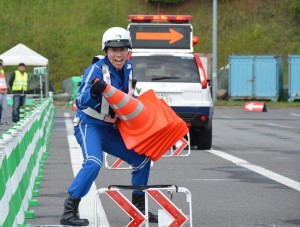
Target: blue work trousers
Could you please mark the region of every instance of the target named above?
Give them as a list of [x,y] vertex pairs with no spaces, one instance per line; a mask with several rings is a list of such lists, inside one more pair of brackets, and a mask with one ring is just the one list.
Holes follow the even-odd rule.
[[[142,185],[147,185],[148,181],[151,161],[146,155],[140,155],[133,150],[128,150],[125,145],[120,133],[119,130],[112,126],[106,126],[91,124],[80,124],[74,128],[76,138],[81,147],[84,160],[82,167],[74,179],[74,180],[69,189],[69,194],[73,197],[82,199],[88,192],[93,182],[97,176],[103,163],[103,151],[116,157],[120,158],[132,166],[132,178],[131,183],[133,186]],[[117,182],[112,182],[112,184],[117,184]],[[143,192],[134,192],[140,194]]]
[[21,95],[15,94],[13,95],[13,99],[12,116],[12,121],[14,122],[18,122],[19,120],[19,119],[20,106],[25,106],[26,97],[25,95]]

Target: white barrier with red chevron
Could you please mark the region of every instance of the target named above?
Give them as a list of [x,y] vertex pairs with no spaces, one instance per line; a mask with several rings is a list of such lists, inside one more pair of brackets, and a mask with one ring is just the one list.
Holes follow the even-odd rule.
[[[108,154],[105,151],[104,153],[104,162],[105,166],[107,169],[116,170],[128,170],[132,169],[132,166],[125,162],[121,159]],[[151,167],[153,166],[153,162],[151,160]]]
[[[122,159],[114,157],[115,156],[110,155],[105,152],[104,153],[104,159],[105,167],[108,169],[132,169],[132,166],[131,166],[122,160]],[[111,165],[109,164],[112,163]]]
[[169,151],[165,153],[162,157],[182,157],[189,156],[191,152],[190,143],[190,134],[188,133],[184,139],[184,137],[177,142]]
[[[184,139],[184,137],[177,142],[169,151],[165,153],[162,157],[184,157],[189,156],[191,152],[190,143],[190,134],[188,133]],[[104,163],[106,168],[116,170],[120,169],[121,170],[126,170],[131,169],[133,168],[121,159],[110,155],[105,152],[104,153]],[[153,166],[153,162],[151,160],[151,166]]]
[[[126,215],[130,217],[130,219],[126,218],[123,224],[125,226],[133,227],[134,226],[138,227],[144,225],[144,223],[146,227],[149,227],[148,213],[149,209],[149,198],[152,198],[153,201],[159,205],[163,209],[158,209],[158,227],[170,226],[179,227],[185,225],[193,226],[192,219],[192,199],[191,194],[189,190],[183,187],[171,186],[172,187],[156,186],[150,186],[144,190],[145,194],[145,214],[141,213],[121,192],[123,190],[134,189],[134,187],[120,185],[106,188],[102,188],[98,190],[95,196],[95,201],[94,205],[95,211],[95,217],[94,222],[95,226],[103,226],[100,216],[103,215],[103,210],[99,210],[99,207],[106,207],[103,203],[100,198],[101,195],[107,195],[120,209],[124,211]],[[186,201],[188,205],[186,209],[186,214],[173,203],[165,194],[174,195],[172,194],[179,193],[177,192],[186,194]],[[117,219],[117,217],[112,217],[113,220]],[[109,226],[109,222],[104,224]],[[114,214],[117,215],[116,211]],[[104,211],[105,214],[105,208]]]

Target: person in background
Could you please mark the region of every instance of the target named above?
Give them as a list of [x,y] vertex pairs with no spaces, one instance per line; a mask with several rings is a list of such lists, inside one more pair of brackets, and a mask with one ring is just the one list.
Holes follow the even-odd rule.
[[12,74],[9,80],[9,85],[12,91],[13,95],[13,100],[12,117],[12,121],[15,123],[19,121],[19,116],[20,106],[24,106],[26,101],[26,95],[28,83],[28,75],[26,71],[26,66],[23,62],[18,65],[18,69],[14,72]]
[[5,75],[5,73],[3,69],[3,61],[4,60],[0,59],[0,123],[1,125],[6,124],[8,124],[7,119],[7,89],[8,91]]

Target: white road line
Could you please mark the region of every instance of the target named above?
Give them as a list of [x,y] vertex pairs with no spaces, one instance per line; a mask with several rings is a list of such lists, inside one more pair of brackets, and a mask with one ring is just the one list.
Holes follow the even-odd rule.
[[298,191],[300,191],[300,183],[296,181],[271,171],[259,166],[255,165],[252,164],[245,160],[236,157],[221,151],[212,149],[211,150],[207,150],[207,152],[211,153],[227,160],[232,162],[237,165],[248,169],[259,174],[264,176],[277,182],[289,187]]
[[[74,133],[72,120],[70,118],[70,114],[66,112],[64,114],[65,119],[65,123],[67,131],[67,135],[70,153],[71,159],[72,168],[74,176],[76,176],[82,165],[82,158],[81,149],[77,142],[75,136],[72,134]],[[82,218],[86,218],[89,220],[90,224],[89,226],[94,226],[94,200],[96,193],[97,189],[96,188],[95,182],[94,182],[91,187],[90,191],[89,192],[81,201],[79,207],[79,211],[80,215]],[[110,226],[106,215],[100,200],[100,202],[98,207],[101,223],[100,227],[108,227]]]
[[230,116],[226,116],[222,115],[222,116],[219,117],[221,118],[230,119],[234,118]]
[[262,123],[265,125],[269,125],[267,126],[282,128],[293,129],[293,127],[280,125],[272,123]]
[[300,117],[300,114],[292,113],[290,113],[290,115]]

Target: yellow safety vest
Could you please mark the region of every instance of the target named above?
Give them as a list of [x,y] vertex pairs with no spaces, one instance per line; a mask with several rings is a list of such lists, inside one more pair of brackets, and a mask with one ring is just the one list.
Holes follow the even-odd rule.
[[23,76],[19,70],[16,70],[15,73],[15,77],[12,88],[13,91],[23,91],[21,90],[27,91],[28,74],[25,72],[24,72]]

